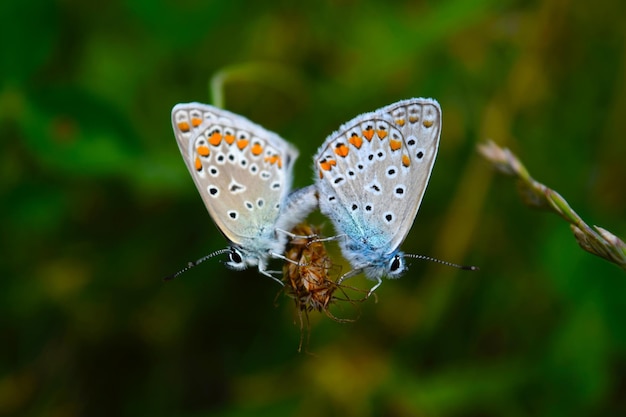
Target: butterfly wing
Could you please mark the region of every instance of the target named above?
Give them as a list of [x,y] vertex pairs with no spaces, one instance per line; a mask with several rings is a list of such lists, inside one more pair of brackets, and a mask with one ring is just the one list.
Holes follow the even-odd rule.
[[182,156],[211,217],[223,234],[233,243],[245,246],[255,245],[261,237],[267,238],[272,234],[284,201],[291,187],[293,165],[298,151],[279,136],[239,115],[201,103],[177,104],[172,111],[172,124]]
[[330,217],[338,231],[369,249],[387,254],[397,249],[404,240],[412,225],[422,200],[437,153],[441,127],[441,111],[437,101],[430,99],[416,98],[398,102],[375,111],[354,118],[328,137],[314,158],[321,212]]

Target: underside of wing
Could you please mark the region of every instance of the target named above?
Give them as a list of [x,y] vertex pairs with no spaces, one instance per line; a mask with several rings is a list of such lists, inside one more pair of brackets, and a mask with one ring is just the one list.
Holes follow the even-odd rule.
[[172,112],[172,123],[182,155],[201,196],[212,218],[219,228],[231,242],[237,243],[271,234],[291,185],[293,164],[297,156],[297,151],[279,136],[240,116],[214,107],[198,103],[176,105]]
[[441,128],[441,112],[437,102],[427,99],[412,99],[399,102],[373,112],[359,116],[340,127],[338,131],[329,136],[315,157],[315,169],[318,177],[317,182],[320,189],[320,209],[329,216],[341,233],[345,233],[374,250],[385,249],[391,252],[399,246],[409,232],[422,200],[436,156]]

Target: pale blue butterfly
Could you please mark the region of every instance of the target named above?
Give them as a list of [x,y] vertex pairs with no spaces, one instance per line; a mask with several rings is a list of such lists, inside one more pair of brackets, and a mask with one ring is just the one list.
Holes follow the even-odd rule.
[[173,278],[193,266],[213,256],[228,252],[227,266],[238,271],[256,265],[259,272],[281,283],[266,267],[270,258],[285,259],[283,254],[290,230],[318,205],[315,194],[310,187],[290,193],[294,163],[298,155],[297,150],[282,138],[241,116],[209,105],[198,103],[177,104],[172,111],[172,125],[182,156],[207,209],[211,217],[221,232],[230,241],[230,247],[205,256],[169,278]]
[[[331,239],[337,239],[343,254],[354,269],[343,275],[337,283],[362,272],[370,279],[378,281],[369,293],[381,285],[383,275],[393,279],[401,276],[407,269],[405,257],[428,259],[454,266],[458,266],[421,255],[406,255],[398,249],[410,231],[424,195],[437,154],[442,124],[442,115],[440,105],[434,99],[414,98],[392,104],[370,113],[363,114],[346,123],[327,138],[314,157],[320,211],[330,218],[339,234]],[[476,268],[459,266],[465,270]]]

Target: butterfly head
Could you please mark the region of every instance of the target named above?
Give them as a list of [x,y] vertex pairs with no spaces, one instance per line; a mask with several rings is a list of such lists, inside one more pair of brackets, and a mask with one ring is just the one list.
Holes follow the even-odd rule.
[[370,257],[369,261],[363,262],[361,267],[356,269],[363,272],[367,278],[374,280],[378,280],[383,277],[386,277],[390,279],[394,279],[399,278],[406,272],[408,268],[406,264],[404,253],[398,250],[397,250],[388,255],[379,257],[374,261],[375,257]]

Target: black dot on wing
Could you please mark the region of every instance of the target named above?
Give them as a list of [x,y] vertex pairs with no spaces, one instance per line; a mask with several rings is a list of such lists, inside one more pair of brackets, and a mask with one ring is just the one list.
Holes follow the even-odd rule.
[[257,206],[259,207],[263,207],[264,205],[264,199],[260,198],[257,201]]
[[238,213],[235,211],[230,211],[229,210],[228,215],[231,219],[236,219],[238,217]]
[[416,156],[418,159],[422,159],[424,155],[425,154],[421,151],[418,151],[416,155]]
[[365,210],[369,212],[372,211],[372,206],[370,205],[366,205],[365,208]]
[[393,218],[394,217],[390,214],[386,214],[385,216],[385,220],[388,222],[391,222]]
[[358,206],[356,204],[352,204],[351,208],[353,211],[357,210]]
[[404,193],[404,188],[400,187],[398,187],[395,189],[395,193],[399,195],[405,194]]
[[217,187],[210,187],[209,189],[209,193],[214,196],[217,194],[218,194],[219,191]]
[[232,192],[235,192],[241,190],[243,187],[238,184],[232,184],[230,188],[231,193]]
[[411,146],[415,145],[416,142],[415,139],[411,139],[408,141],[408,145]]

